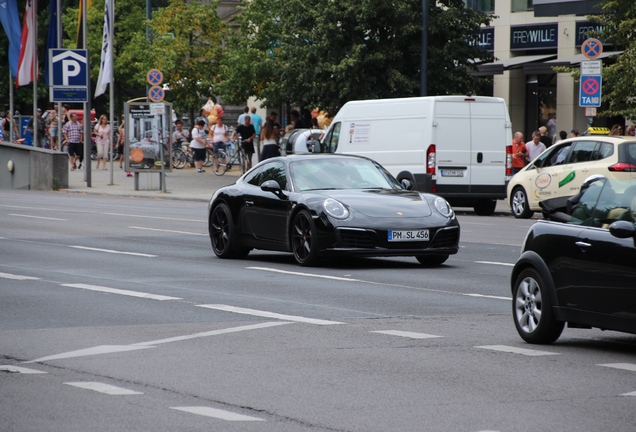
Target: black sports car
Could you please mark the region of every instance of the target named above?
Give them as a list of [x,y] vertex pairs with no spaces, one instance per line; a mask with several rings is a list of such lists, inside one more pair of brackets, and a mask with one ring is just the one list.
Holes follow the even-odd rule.
[[213,196],[209,204],[209,233],[214,253],[221,258],[246,257],[252,248],[291,252],[300,265],[315,265],[322,257],[340,255],[377,256],[415,256],[422,265],[440,265],[458,251],[460,228],[452,208],[443,198],[406,189],[375,161],[362,157],[348,155],[310,154],[274,158],[261,162],[239,179],[235,184],[219,189]]
[[585,181],[579,193],[561,202],[557,199],[549,200],[542,205],[547,221],[540,221],[531,227],[527,235],[521,256],[516,263],[511,276],[512,310],[515,326],[521,338],[530,343],[551,343],[558,339],[566,322],[569,327],[582,328],[594,327],[631,333],[636,333],[636,181],[609,180],[601,176],[593,176]]

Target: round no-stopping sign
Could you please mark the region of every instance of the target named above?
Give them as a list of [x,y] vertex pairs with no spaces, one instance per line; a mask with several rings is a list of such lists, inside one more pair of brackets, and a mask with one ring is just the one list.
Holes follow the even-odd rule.
[[161,84],[163,80],[163,76],[162,72],[157,69],[151,69],[147,74],[147,80],[150,85],[156,85],[154,86]]
[[163,88],[155,85],[155,86],[150,87],[150,88],[148,92],[148,97],[151,101],[156,102],[160,102],[164,100],[165,94]]
[[602,54],[603,50],[603,46],[600,40],[593,38],[587,38],[583,43],[581,47],[581,51],[584,56],[589,59],[596,59]]
[[598,80],[595,78],[587,78],[587,79],[583,81],[581,88],[584,93],[589,95],[593,95],[599,92],[600,88],[600,84]]

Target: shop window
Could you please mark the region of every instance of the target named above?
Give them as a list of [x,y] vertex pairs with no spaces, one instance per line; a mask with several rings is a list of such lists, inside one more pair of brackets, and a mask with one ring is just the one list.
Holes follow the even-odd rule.
[[513,12],[517,12],[530,11],[534,9],[533,6],[533,0],[512,0],[512,7],[511,11]]
[[488,13],[494,13],[495,7],[495,0],[464,0],[465,6],[468,8],[476,10],[481,12]]

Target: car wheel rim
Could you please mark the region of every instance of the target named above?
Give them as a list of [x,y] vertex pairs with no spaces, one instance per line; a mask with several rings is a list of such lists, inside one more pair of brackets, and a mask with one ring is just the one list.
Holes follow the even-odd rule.
[[215,250],[221,253],[226,249],[229,242],[229,224],[227,216],[223,210],[219,210],[217,209],[214,213],[212,224],[212,238]]
[[542,314],[542,297],[539,285],[534,278],[528,277],[522,280],[518,288],[515,300],[515,317],[520,328],[526,333],[531,333],[535,331],[539,325]]
[[514,195],[512,204],[513,210],[517,215],[523,213],[526,205],[526,202],[524,193],[520,191],[516,191]]
[[303,215],[299,215],[296,219],[294,226],[293,238],[292,239],[294,247],[294,253],[300,261],[304,261],[309,256],[311,249],[311,230],[308,219]]

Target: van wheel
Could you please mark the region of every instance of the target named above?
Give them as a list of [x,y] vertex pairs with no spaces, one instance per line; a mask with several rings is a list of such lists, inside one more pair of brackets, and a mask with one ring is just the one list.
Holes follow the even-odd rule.
[[533,213],[529,208],[529,204],[526,191],[523,187],[518,187],[513,190],[510,200],[510,207],[513,214],[515,218],[519,218],[526,219],[531,217]]
[[496,200],[490,199],[485,199],[476,203],[473,208],[476,214],[482,216],[490,216],[494,214],[497,204]]

